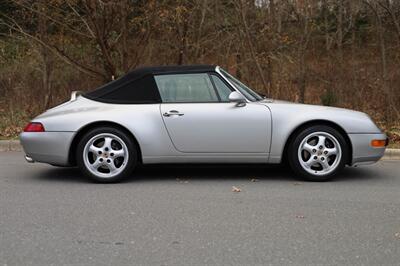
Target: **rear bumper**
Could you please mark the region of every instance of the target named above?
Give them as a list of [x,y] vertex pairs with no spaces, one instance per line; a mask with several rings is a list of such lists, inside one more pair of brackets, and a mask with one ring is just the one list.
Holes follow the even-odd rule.
[[387,146],[377,148],[371,146],[371,141],[375,139],[382,140],[387,140],[386,134],[382,133],[376,134],[348,134],[352,144],[353,155],[351,165],[355,165],[373,163],[377,161],[383,157]]
[[20,134],[20,141],[22,145],[26,155],[26,157],[35,162],[40,162],[64,166],[69,165],[69,159],[68,161],[70,145],[76,132],[24,132]]

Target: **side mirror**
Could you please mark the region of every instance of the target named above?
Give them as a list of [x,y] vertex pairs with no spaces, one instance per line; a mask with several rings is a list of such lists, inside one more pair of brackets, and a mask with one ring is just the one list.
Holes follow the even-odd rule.
[[232,102],[236,103],[236,107],[237,106],[241,107],[246,105],[246,99],[243,95],[236,91],[234,91],[229,94],[229,101]]

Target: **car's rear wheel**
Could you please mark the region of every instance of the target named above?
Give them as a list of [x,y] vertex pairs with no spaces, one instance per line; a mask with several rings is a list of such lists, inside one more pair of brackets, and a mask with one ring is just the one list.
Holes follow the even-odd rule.
[[330,179],[340,171],[343,169],[348,159],[348,149],[346,141],[340,132],[331,127],[323,125],[316,125],[302,130],[293,138],[289,146],[287,157],[292,170],[304,179],[311,181],[325,181]]
[[90,130],[82,137],[78,144],[76,157],[78,166],[86,175],[94,181],[104,183],[117,182],[129,175],[137,164],[138,154],[134,143],[124,131],[109,127],[101,127]]

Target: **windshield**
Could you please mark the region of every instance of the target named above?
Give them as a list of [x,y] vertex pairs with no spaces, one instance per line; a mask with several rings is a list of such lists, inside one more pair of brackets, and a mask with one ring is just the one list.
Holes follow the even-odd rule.
[[221,68],[220,69],[220,70],[224,77],[230,81],[247,99],[253,102],[263,100],[263,97],[258,94],[252,90],[244,84],[230,74],[226,71]]

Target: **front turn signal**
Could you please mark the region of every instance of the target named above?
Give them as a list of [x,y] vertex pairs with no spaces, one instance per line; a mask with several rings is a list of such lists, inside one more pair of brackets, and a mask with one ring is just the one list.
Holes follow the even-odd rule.
[[42,123],[36,122],[31,122],[24,128],[24,132],[44,132],[45,130],[45,129]]
[[379,140],[375,139],[371,141],[371,146],[377,148],[384,147],[388,145],[388,139],[383,140]]

